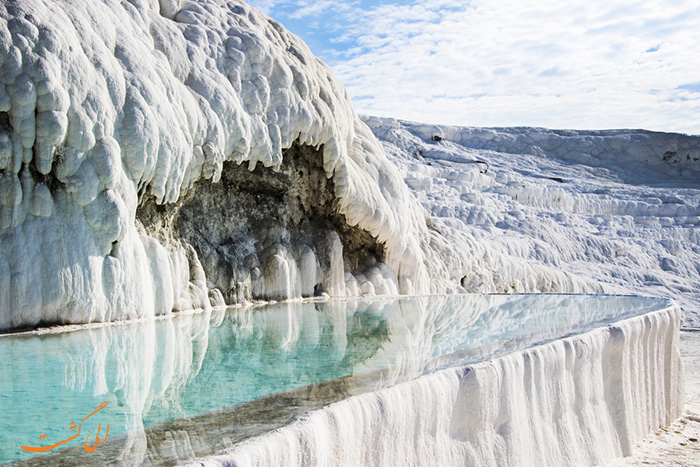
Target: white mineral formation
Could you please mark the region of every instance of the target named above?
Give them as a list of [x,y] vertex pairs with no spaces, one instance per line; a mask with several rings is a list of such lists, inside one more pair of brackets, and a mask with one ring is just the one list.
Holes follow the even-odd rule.
[[274,22],[240,1],[207,0],[197,1],[161,0],[40,2],[21,0],[0,5],[0,329],[50,322],[90,322],[160,314],[255,298],[277,299],[324,293],[342,297],[346,292],[346,279],[353,293],[420,293],[430,291],[428,268],[424,261],[426,218],[365,124],[357,118],[344,88],[325,65],[313,57],[305,45]]
[[684,291],[695,311],[700,300],[700,255],[697,251],[700,197],[694,187],[700,150],[697,137],[639,132],[554,132],[538,129],[491,130],[417,125],[388,120],[358,118],[342,85],[295,35],[240,1],[114,0],[47,2],[17,0],[0,6],[0,330],[50,323],[107,321],[260,299],[273,300],[321,295],[383,295],[455,292],[555,292],[646,291],[670,297]]
[[[700,193],[700,137],[635,130],[587,131],[562,131],[533,128],[500,129],[445,127],[366,117],[366,121],[382,143],[388,158],[399,168],[409,188],[429,214],[433,228],[440,231],[439,257],[452,267],[451,277],[463,276],[462,286],[469,292],[576,291],[586,277],[598,284],[585,289],[673,298],[684,308],[683,325],[700,327]],[[569,276],[550,271],[553,267]]]
[[631,454],[634,444],[646,434],[660,426],[668,425],[682,410],[684,399],[683,369],[678,348],[680,311],[676,305],[666,309],[624,321],[580,335],[556,341],[479,364],[440,371],[385,389],[353,397],[311,413],[289,426],[243,442],[224,453],[192,462],[187,465],[209,467],[231,465],[242,467],[265,466],[388,465],[569,466],[600,465],[616,457]]

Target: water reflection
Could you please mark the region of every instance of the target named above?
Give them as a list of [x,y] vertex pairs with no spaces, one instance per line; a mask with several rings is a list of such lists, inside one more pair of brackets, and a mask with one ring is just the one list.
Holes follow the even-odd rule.
[[32,463],[94,464],[117,460],[125,464],[170,463],[221,450],[245,438],[288,423],[304,412],[356,394],[392,385],[442,367],[474,362],[665,307],[666,301],[626,297],[548,295],[530,296],[488,296],[464,295],[389,300],[278,304],[273,306],[178,315],[173,318],[53,334],[0,337],[0,463],[31,457],[20,445],[48,446],[71,435],[67,426],[106,400],[110,404],[90,419],[109,427],[109,439],[94,452],[88,453],[82,448],[82,438],[73,445],[32,459]]

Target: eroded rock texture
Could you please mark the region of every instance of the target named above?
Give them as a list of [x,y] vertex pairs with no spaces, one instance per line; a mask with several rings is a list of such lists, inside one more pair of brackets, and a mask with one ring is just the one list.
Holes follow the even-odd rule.
[[324,293],[334,296],[346,295],[346,283],[353,288],[350,293],[396,293],[396,278],[383,262],[384,248],[368,231],[349,225],[344,215],[340,213],[333,180],[326,177],[322,164],[322,150],[295,143],[283,153],[283,161],[277,172],[259,165],[253,172],[232,162],[224,163],[220,182],[213,184],[207,181],[199,181],[185,198],[176,204],[158,205],[152,196],[145,196],[137,211],[137,218],[147,233],[165,243],[178,239],[192,246],[200,259],[210,288],[212,302],[232,304],[256,299],[277,300],[292,297],[308,297]]
[[0,330],[47,323],[104,321],[153,315],[257,298],[292,298],[325,292],[335,296],[362,292],[419,293],[429,290],[428,274],[423,259],[424,215],[365,124],[357,118],[346,91],[327,67],[313,56],[302,42],[277,23],[239,1],[115,0],[48,2],[16,0],[0,6]]

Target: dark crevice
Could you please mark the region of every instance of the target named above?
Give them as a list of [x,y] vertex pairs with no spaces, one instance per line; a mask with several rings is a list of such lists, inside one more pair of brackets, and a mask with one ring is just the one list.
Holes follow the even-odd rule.
[[11,123],[10,116],[8,112],[0,112],[0,132],[11,133],[14,131]]
[[59,180],[55,175],[55,164],[53,165],[50,173],[44,174],[38,171],[33,163],[23,165],[24,169],[29,171],[35,184],[44,184],[49,190],[53,194],[60,190],[65,191],[65,183]]
[[[137,218],[149,232],[157,236],[170,235],[193,246],[204,268],[208,281],[221,290],[227,303],[256,298],[249,284],[258,277],[267,259],[281,248],[287,248],[298,263],[306,246],[313,251],[321,269],[330,269],[330,260],[323,255],[330,249],[329,231],[336,232],[343,246],[343,258],[346,270],[354,271],[374,262],[383,260],[384,248],[369,232],[349,225],[344,215],[339,212],[333,180],[327,178],[323,169],[323,148],[295,144],[284,152],[280,170],[276,172],[259,164],[253,171],[232,162],[225,162],[220,181],[199,180],[184,199],[175,204],[157,205],[154,198],[146,192],[137,210]],[[315,284],[309,295],[327,292],[322,281]]]

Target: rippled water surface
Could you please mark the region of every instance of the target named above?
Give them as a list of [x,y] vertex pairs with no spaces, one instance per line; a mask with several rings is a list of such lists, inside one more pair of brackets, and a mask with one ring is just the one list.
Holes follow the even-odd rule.
[[[79,465],[109,462],[167,464],[220,450],[250,436],[287,424],[305,412],[363,392],[386,387],[440,368],[476,362],[670,306],[668,301],[635,297],[570,295],[454,295],[367,301],[344,301],[278,304],[270,306],[175,315],[164,319],[39,335],[35,333],[0,336],[0,462],[5,463],[32,457],[32,463]],[[31,453],[22,447],[45,450]]]

